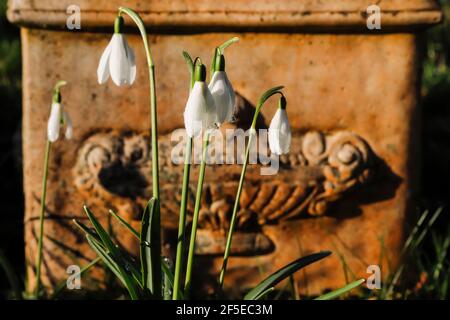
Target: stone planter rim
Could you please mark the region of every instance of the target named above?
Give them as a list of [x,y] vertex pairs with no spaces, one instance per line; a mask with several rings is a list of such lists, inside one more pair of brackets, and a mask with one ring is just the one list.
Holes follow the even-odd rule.
[[[214,31],[240,31],[309,32],[338,32],[342,31],[359,32],[374,32],[366,27],[367,8],[374,1],[360,0],[311,0],[307,1],[285,0],[274,1],[242,0],[227,1],[191,0],[156,1],[104,0],[100,1],[78,0],[76,4],[81,8],[82,31],[100,31],[111,28],[118,6],[127,6],[137,11],[143,19],[145,24],[156,32],[180,33]],[[379,3],[382,13],[382,32],[392,32],[413,31],[437,24],[442,20],[442,13],[437,1],[431,0],[387,0]],[[66,28],[66,21],[69,15],[67,8],[75,3],[71,0],[8,0],[8,18],[11,22],[25,27],[62,30]]]

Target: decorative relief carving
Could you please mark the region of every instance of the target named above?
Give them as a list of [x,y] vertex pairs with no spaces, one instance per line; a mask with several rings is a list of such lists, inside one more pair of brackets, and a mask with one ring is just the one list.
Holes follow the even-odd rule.
[[[259,176],[260,164],[249,166],[246,182],[240,202],[237,227],[239,235],[239,245],[235,247],[234,255],[269,251],[272,245],[270,239],[260,232],[265,224],[275,224],[281,220],[300,218],[304,216],[318,216],[327,213],[330,204],[344,198],[346,193],[366,183],[373,174],[375,157],[367,143],[356,134],[344,131],[327,134],[316,131],[310,131],[302,135],[295,133],[290,155],[280,157],[280,172],[275,176]],[[147,135],[127,132],[109,131],[94,134],[87,138],[79,150],[76,164],[73,170],[75,184],[80,192],[85,193],[86,197],[98,199],[102,207],[111,207],[138,220],[142,207],[151,194],[150,174],[151,170],[151,152]],[[210,165],[212,172],[207,174],[207,181],[204,187],[199,223],[199,243],[197,251],[202,254],[219,254],[223,252],[225,235],[228,228],[241,165]],[[170,139],[170,135],[160,136],[160,151],[162,191],[162,222],[165,227],[176,229],[178,224],[179,200],[183,166],[173,164],[170,157],[174,143]],[[190,196],[188,206],[188,220],[192,214],[198,166],[193,164],[191,176]]]

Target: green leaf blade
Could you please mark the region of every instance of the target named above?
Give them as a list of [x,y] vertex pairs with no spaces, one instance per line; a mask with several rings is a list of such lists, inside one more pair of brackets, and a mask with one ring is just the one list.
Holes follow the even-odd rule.
[[286,278],[300,269],[306,266],[322,259],[330,255],[332,252],[326,251],[321,252],[309,255],[296,260],[275,272],[264,280],[258,285],[253,289],[245,295],[244,300],[254,300],[261,296],[265,291],[271,287],[273,287]]
[[366,281],[364,280],[366,279],[360,279],[358,280],[353,282],[341,288],[328,293],[318,297],[313,300],[328,300],[333,299],[355,288],[359,286]]
[[154,297],[160,298],[162,293],[161,264],[161,250],[159,220],[160,222],[159,201],[155,198],[151,198],[146,207],[142,219],[140,239],[140,248],[141,266],[142,282],[143,286],[151,292]]
[[109,210],[110,214],[116,219],[117,219],[120,224],[126,228],[138,239],[140,239],[140,236],[137,230],[132,227],[128,222],[119,215],[112,210]]

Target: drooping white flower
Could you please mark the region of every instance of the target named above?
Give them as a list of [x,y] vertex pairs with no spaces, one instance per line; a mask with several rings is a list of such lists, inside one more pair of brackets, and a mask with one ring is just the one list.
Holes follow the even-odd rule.
[[[285,107],[285,100],[283,96],[280,100],[284,99],[284,107],[278,108],[270,124],[268,133],[269,145],[271,152],[277,155],[285,154],[289,152],[291,140],[291,131]],[[279,105],[282,105],[281,101]]]
[[51,106],[51,110],[50,115],[48,122],[47,129],[48,140],[51,142],[55,142],[59,137],[59,135],[61,124],[61,112],[62,106],[61,108],[61,103],[57,102],[53,102]]
[[65,139],[71,139],[73,135],[73,127],[72,122],[67,112],[65,111],[61,102],[61,95],[58,87],[54,94],[50,114],[47,125],[47,137],[49,141],[53,143],[53,142],[57,141],[60,135],[60,131],[65,127]]
[[189,137],[196,137],[202,130],[206,130],[213,127],[217,117],[215,103],[210,91],[204,81],[196,81],[190,93],[184,112],[184,121],[186,130]]
[[110,76],[115,84],[118,86],[126,85],[130,85],[134,82],[136,75],[136,64],[134,51],[130,48],[126,39],[121,30],[123,26],[123,17],[117,17],[115,24],[115,32],[111,40],[101,56],[97,71],[97,75],[99,84],[104,84]]
[[215,71],[208,87],[211,92],[213,98],[215,103],[217,113],[217,117],[216,121],[218,126],[227,121],[231,121],[233,115],[235,103],[235,93],[231,84],[227,76],[225,71]]

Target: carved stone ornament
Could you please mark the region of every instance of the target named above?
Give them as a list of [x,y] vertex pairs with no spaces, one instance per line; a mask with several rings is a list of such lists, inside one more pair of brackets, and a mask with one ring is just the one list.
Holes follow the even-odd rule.
[[[280,220],[292,219],[309,216],[318,216],[327,213],[330,204],[344,197],[349,191],[366,183],[373,172],[373,156],[370,148],[362,138],[350,132],[338,132],[327,134],[315,130],[301,135],[295,133],[290,155],[281,157],[279,172],[274,176],[262,176],[258,174],[261,164],[250,165],[240,204],[235,242],[240,244],[234,247],[234,254],[246,254],[271,251],[272,247],[271,241],[260,232],[262,225],[276,223]],[[77,163],[74,169],[75,183],[78,189],[88,197],[97,199],[105,208],[116,207],[119,212],[133,210],[132,216],[137,220],[145,202],[151,194],[150,172],[151,165],[148,135],[143,134],[111,131],[97,133],[90,136],[79,150]],[[218,254],[223,252],[241,165],[209,165],[204,189],[200,214],[197,252],[205,254]],[[163,184],[161,197],[162,201],[162,224],[167,228],[177,229],[179,209],[180,188],[183,168],[182,164],[173,164],[171,160],[171,150],[174,146],[169,135],[160,137],[161,180],[171,181]],[[192,169],[188,211],[188,220],[193,212],[194,199],[198,166],[194,164]]]

